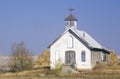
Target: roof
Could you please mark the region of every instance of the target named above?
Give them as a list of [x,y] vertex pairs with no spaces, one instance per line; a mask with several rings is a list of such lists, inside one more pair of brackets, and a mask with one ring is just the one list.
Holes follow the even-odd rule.
[[90,47],[97,48],[102,48],[102,45],[100,44],[88,34],[84,31],[82,31],[76,30],[76,32],[79,36],[79,37],[87,42],[90,46]]
[[69,15],[69,16],[65,18],[65,21],[77,21],[76,17],[72,14]]
[[49,47],[52,45],[60,38],[67,32],[71,33],[72,35],[82,43],[88,48],[93,51],[103,51],[107,53],[109,53],[109,50],[101,46],[103,45],[100,44],[88,34],[84,31],[81,31],[70,28],[71,29],[66,30],[63,34],[52,43]]

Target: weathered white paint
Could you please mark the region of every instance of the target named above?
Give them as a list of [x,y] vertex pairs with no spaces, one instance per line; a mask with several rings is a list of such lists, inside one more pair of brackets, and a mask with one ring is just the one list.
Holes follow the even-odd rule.
[[[75,58],[76,56],[75,61],[76,63],[74,64],[77,69],[92,69],[94,65],[95,66],[97,64],[95,63],[99,61],[100,62],[104,59],[103,56],[104,54],[100,51],[98,52],[94,51],[94,52],[89,49],[88,47],[93,48],[103,49],[103,47],[95,40],[88,34],[86,32],[77,30],[77,22],[76,18],[72,15],[71,14],[66,18],[65,22],[66,20],[66,24],[67,23],[65,32],[61,35],[61,37],[50,46],[50,68],[53,69],[55,68],[56,61],[58,61],[58,59],[62,59],[60,60],[64,63],[62,64],[65,64],[65,52],[68,51],[74,51],[75,53]],[[86,52],[86,61],[84,62],[81,61],[81,52],[84,51]],[[82,39],[85,43],[87,43],[87,46],[85,46],[85,44],[84,44],[79,40],[78,40],[79,38]],[[73,32],[76,34],[75,36],[73,33],[72,35],[69,31],[69,29]],[[79,37],[77,40],[76,35],[78,36]],[[68,59],[73,56],[70,55],[70,57],[68,57]]]
[[[71,34],[68,32],[66,32],[63,36],[56,41],[50,48],[50,60],[51,64],[50,65],[51,69],[54,69],[54,65],[55,63],[58,59],[62,59],[62,60],[65,65],[65,51],[72,50],[70,51],[75,51],[76,55],[76,65],[75,65],[77,69],[91,69],[91,62],[90,64],[91,60],[91,56],[90,58],[91,54],[91,51],[85,46],[77,39]],[[73,39],[73,47],[69,48],[67,45],[68,39],[70,35]],[[81,52],[84,51],[86,52],[86,61],[84,62],[81,61]]]

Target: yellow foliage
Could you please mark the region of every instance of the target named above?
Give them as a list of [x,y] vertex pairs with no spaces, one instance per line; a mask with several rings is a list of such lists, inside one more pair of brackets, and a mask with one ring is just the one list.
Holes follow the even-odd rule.
[[110,56],[110,63],[111,65],[115,65],[118,64],[118,59],[114,51],[112,50],[111,49]]
[[48,50],[44,50],[42,54],[42,55],[39,56],[38,59],[35,64],[34,68],[38,68],[49,67],[50,61],[50,52]]

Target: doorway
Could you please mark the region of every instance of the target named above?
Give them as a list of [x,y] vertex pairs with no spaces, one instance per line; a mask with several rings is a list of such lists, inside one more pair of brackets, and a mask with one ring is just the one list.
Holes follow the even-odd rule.
[[76,60],[75,51],[66,51],[65,54],[65,65],[74,65],[76,63],[75,58]]

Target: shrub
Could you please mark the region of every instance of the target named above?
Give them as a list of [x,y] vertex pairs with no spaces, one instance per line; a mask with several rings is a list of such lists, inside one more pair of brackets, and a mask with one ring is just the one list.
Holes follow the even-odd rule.
[[63,64],[62,59],[60,57],[57,61],[56,60],[54,64],[55,68],[55,69],[59,69],[62,68]]
[[33,68],[33,58],[31,52],[29,52],[29,49],[28,51],[24,44],[23,42],[22,42],[18,44],[14,44],[12,47],[12,55],[10,56],[10,60],[8,64],[10,67],[10,71],[15,72],[23,71],[24,70],[28,70]]
[[61,58],[59,58],[54,64],[55,68],[52,70],[47,71],[46,74],[46,75],[50,75],[59,76],[63,73],[62,72],[63,63]]

